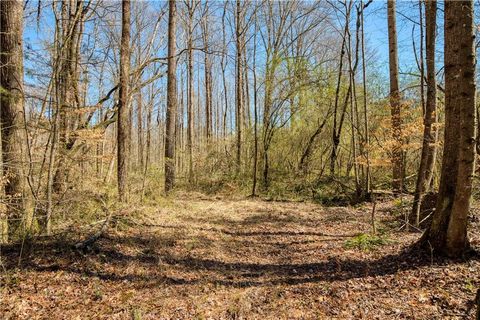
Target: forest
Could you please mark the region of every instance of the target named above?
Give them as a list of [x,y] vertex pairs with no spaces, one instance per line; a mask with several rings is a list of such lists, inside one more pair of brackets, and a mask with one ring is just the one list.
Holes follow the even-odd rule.
[[476,50],[480,45],[480,1],[468,0],[223,0],[0,0],[0,319],[480,319],[480,164],[480,107],[476,83],[480,78]]

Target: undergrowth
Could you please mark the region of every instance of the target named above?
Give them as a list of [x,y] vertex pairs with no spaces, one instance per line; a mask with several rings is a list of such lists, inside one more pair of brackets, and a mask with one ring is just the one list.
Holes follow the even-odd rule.
[[387,236],[383,234],[377,235],[374,234],[362,233],[346,241],[344,245],[346,249],[357,249],[365,251],[369,251],[388,244],[393,242]]

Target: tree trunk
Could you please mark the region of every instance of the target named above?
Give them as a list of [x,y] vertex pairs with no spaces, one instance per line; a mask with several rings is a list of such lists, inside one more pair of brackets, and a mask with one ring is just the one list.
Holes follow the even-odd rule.
[[209,38],[209,20],[208,2],[205,2],[206,9],[205,14],[202,25],[202,32],[204,47],[204,56],[205,88],[205,106],[206,128],[206,140],[208,145],[211,141],[212,131],[212,116],[213,102],[212,69],[212,64],[210,60],[210,56],[209,49],[210,51]]
[[347,91],[347,96],[343,110],[340,116],[340,122],[341,123],[337,124],[338,112],[340,95],[341,83],[343,71],[343,61],[345,53],[346,45],[347,34],[350,17],[351,5],[347,7],[345,18],[345,24],[340,54],[339,66],[337,80],[334,105],[333,116],[332,141],[332,149],[330,155],[330,176],[333,177],[335,176],[335,170],[336,162],[338,155],[338,147],[340,143],[341,133],[343,125],[344,117],[348,101],[351,88],[349,83],[349,87]]
[[398,71],[398,58],[397,41],[396,18],[396,0],[388,0],[388,28],[389,50],[390,89],[391,122],[392,124],[392,138],[394,142],[392,153],[392,163],[393,175],[392,188],[395,193],[401,193],[403,190],[403,177],[404,173],[403,164],[403,146],[402,129],[401,106],[401,100],[399,88]]
[[242,17],[240,0],[236,0],[236,28],[235,32],[236,36],[236,116],[235,114],[236,122],[235,120],[236,128],[236,167],[237,175],[240,171],[241,162],[242,140],[243,114],[243,81],[242,76],[243,70],[242,63],[243,65],[242,55],[243,51],[242,36],[242,30],[243,26],[241,22],[241,15]]
[[369,125],[368,109],[367,100],[366,68],[365,47],[365,41],[364,18],[364,11],[366,7],[362,1],[361,10],[361,39],[362,61],[362,69],[363,91],[363,103],[364,125],[364,142],[365,144],[364,149],[366,161],[365,192],[366,190],[367,195],[370,195],[371,184],[370,163],[369,148],[370,148]]
[[176,4],[175,0],[169,0],[169,12],[168,35],[168,54],[167,87],[167,99],[166,122],[165,147],[165,192],[168,193],[173,189],[175,182],[175,124],[177,104],[176,71],[176,8]]
[[[142,82],[142,71],[138,76],[138,82],[137,82],[139,86],[138,91],[136,98],[137,116],[137,130],[138,148],[138,152],[137,157],[140,171],[141,173],[144,169],[145,164],[144,159],[144,147],[143,112],[143,101],[141,84]],[[138,15],[136,20],[137,24],[137,65],[140,65],[141,61],[142,44],[141,29],[138,17]]]
[[255,22],[254,20],[255,26],[254,40],[253,55],[253,80],[254,110],[254,152],[253,156],[252,177],[252,197],[256,197],[257,177],[258,153],[258,106],[257,83],[256,56],[257,50],[256,52],[257,46],[257,34],[258,30],[257,23],[257,17],[255,12]]
[[313,147],[316,140],[322,131],[328,119],[328,115],[326,115],[324,119],[320,125],[319,125],[315,131],[310,137],[305,148],[298,165],[297,167],[299,171],[301,171],[302,174],[306,174],[307,170],[307,163],[313,151]]
[[[24,217],[25,205],[24,200],[24,152],[23,147],[26,141],[25,126],[23,74],[23,1],[0,1],[0,45],[1,49],[0,62],[0,115],[3,177],[1,181],[6,198],[5,208],[0,208],[0,217],[3,227],[0,231],[0,240],[8,241],[8,236],[14,234],[22,225],[21,221]],[[8,232],[6,224],[4,220],[8,220]]]
[[130,137],[129,122],[129,108],[128,101],[130,58],[130,0],[124,0],[122,3],[122,31],[120,53],[120,85],[119,92],[118,115],[117,142],[117,168],[118,190],[118,194],[120,202],[126,202],[128,195],[128,177],[129,151],[128,149]]
[[424,196],[428,191],[432,178],[436,155],[436,149],[437,131],[432,125],[437,121],[436,102],[436,83],[435,60],[435,43],[436,21],[436,1],[426,1],[426,54],[427,76],[427,97],[424,118],[424,126],[423,141],[420,165],[418,173],[414,198],[412,213],[409,220],[418,226],[420,221],[420,207]]
[[226,25],[225,27],[226,7],[229,2],[225,2],[223,9],[222,20],[222,39],[223,47],[222,45],[224,51],[221,57],[222,80],[223,88],[224,103],[223,126],[223,137],[226,138],[227,132],[227,115],[229,111],[228,106],[228,95],[226,77],[226,57],[228,53],[228,50],[226,38]]
[[467,235],[467,217],[470,207],[475,154],[475,62],[473,1],[445,1],[445,8],[444,42],[445,88],[445,128],[444,149],[439,194],[436,208],[431,225],[425,233],[421,241],[436,252],[445,254],[449,256],[461,256],[469,247]]
[[187,43],[188,57],[187,61],[188,65],[188,86],[187,109],[187,143],[188,165],[188,180],[191,184],[193,181],[193,106],[194,90],[193,51],[193,16],[194,14],[193,1],[188,1],[187,10],[188,8],[187,35]]
[[59,112],[59,148],[58,163],[53,180],[53,190],[57,193],[63,193],[66,191],[69,167],[68,161],[68,154],[72,149],[75,141],[71,133],[74,121],[73,116],[73,112],[79,104],[78,76],[79,52],[82,35],[83,7],[83,0],[70,1],[63,0],[60,5],[61,7],[61,18],[58,22],[61,26],[61,42],[58,46],[58,50],[56,58],[58,71],[55,84],[58,89],[59,96],[57,96]]

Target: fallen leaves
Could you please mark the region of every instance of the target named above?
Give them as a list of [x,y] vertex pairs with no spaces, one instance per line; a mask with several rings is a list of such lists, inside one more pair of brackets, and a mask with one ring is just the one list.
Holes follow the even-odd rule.
[[[348,236],[369,232],[369,206],[360,209],[344,208],[327,208],[307,203],[282,203],[251,200],[235,201],[186,197],[172,202],[171,207],[162,208],[161,214],[146,214],[133,226],[121,231],[112,231],[87,251],[82,253],[67,249],[65,243],[45,243],[31,249],[20,268],[16,268],[17,252],[11,249],[2,260],[8,262],[0,280],[0,319],[284,319],[442,319],[473,318],[470,302],[480,284],[480,263],[478,258],[462,261],[431,261],[429,257],[407,253],[405,249],[420,235],[388,229],[390,241],[369,251],[344,247]],[[381,204],[376,218],[386,227],[393,218],[389,214],[389,204]],[[471,236],[478,240],[478,227]]]

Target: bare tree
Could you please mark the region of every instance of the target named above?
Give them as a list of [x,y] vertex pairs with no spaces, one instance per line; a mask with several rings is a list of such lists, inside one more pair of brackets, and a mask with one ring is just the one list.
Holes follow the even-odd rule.
[[387,9],[388,7],[388,28],[389,50],[390,89],[391,123],[392,121],[392,138],[394,142],[392,153],[392,162],[393,178],[392,185],[394,193],[401,193],[403,190],[404,162],[404,158],[402,130],[401,103],[401,99],[399,87],[398,72],[398,55],[397,40],[396,17],[396,0],[388,0]]
[[[144,160],[144,143],[143,120],[143,105],[142,88],[140,87],[138,90],[136,97],[137,119],[137,129],[138,153],[137,158],[139,167],[141,171],[143,170],[145,165]],[[136,20],[136,30],[137,34],[136,37],[137,60],[137,64],[140,65],[142,58],[142,33],[140,20],[141,6],[140,8],[141,2],[137,5]],[[142,72],[140,72],[138,76],[138,84],[141,86],[142,78]]]
[[436,151],[437,131],[434,127],[434,123],[437,122],[436,101],[436,82],[435,59],[435,43],[436,21],[436,12],[437,8],[436,1],[432,0],[425,3],[426,9],[426,54],[427,76],[427,96],[424,116],[423,118],[424,126],[422,150],[421,158],[418,173],[412,212],[411,219],[418,227],[420,220],[420,208],[424,195],[429,189],[433,175],[433,171],[436,157]]
[[56,98],[59,110],[59,147],[58,162],[53,181],[53,188],[55,192],[60,194],[65,193],[69,169],[68,156],[72,150],[75,143],[75,136],[71,133],[79,122],[78,118],[74,117],[75,111],[80,105],[80,96],[78,78],[78,68],[80,60],[80,52],[84,15],[88,7],[84,7],[83,0],[70,1],[62,0],[58,4],[60,12],[56,14],[57,20],[58,37],[56,46],[57,50],[56,59],[58,73],[55,80],[56,92]]
[[185,1],[187,9],[187,46],[188,56],[187,60],[188,66],[187,68],[188,72],[188,82],[187,109],[187,143],[188,165],[188,178],[190,183],[192,183],[194,178],[193,175],[193,129],[194,127],[193,120],[194,86],[194,58],[193,54],[194,18],[195,11],[197,6],[198,2],[191,0]]
[[342,41],[339,58],[339,62],[337,80],[335,94],[335,99],[333,111],[332,145],[332,148],[330,156],[330,175],[332,178],[335,174],[336,163],[338,156],[338,148],[340,144],[340,140],[341,136],[349,99],[351,94],[351,82],[349,82],[344,102],[342,107],[339,111],[341,92],[341,87],[343,71],[344,57],[346,52],[347,42],[346,43],[349,27],[351,10],[354,2],[350,2],[349,5],[345,4],[345,24],[342,36]]
[[363,93],[363,99],[364,131],[364,153],[366,161],[365,186],[365,190],[367,194],[370,194],[371,184],[370,156],[369,153],[370,142],[369,123],[368,109],[367,98],[367,84],[366,69],[365,46],[365,39],[364,20],[364,16],[365,8],[370,4],[372,0],[369,0],[365,5],[362,0],[361,7],[361,17],[360,21],[361,25],[361,40],[362,62],[362,71]]
[[236,167],[237,173],[240,172],[242,149],[242,137],[244,110],[243,101],[244,103],[243,90],[243,56],[242,58],[244,42],[242,42],[244,29],[243,24],[243,12],[240,0],[236,0],[235,20],[236,22],[235,30],[236,52],[236,83],[235,81],[236,89],[236,112],[235,116],[236,136]]
[[128,197],[128,188],[129,140],[131,139],[129,127],[129,103],[128,99],[129,89],[130,59],[130,0],[122,0],[122,31],[120,51],[120,83],[118,109],[117,143],[117,167],[118,189],[119,200],[122,202],[126,202]]
[[166,125],[165,140],[165,192],[167,193],[171,191],[175,184],[175,130],[177,102],[176,73],[176,10],[176,4],[175,0],[169,0],[169,11],[168,34],[168,50],[167,93]]
[[212,127],[213,100],[212,67],[212,63],[210,55],[210,38],[209,9],[210,3],[207,1],[205,1],[205,7],[204,16],[201,23],[202,31],[202,35],[204,48],[204,61],[205,83],[205,106],[206,128],[206,137],[207,143],[210,143],[212,134]]

